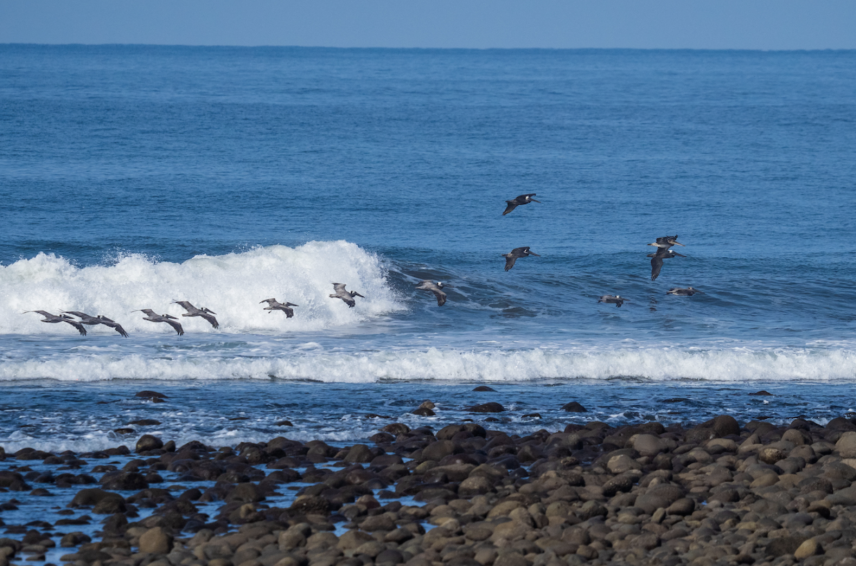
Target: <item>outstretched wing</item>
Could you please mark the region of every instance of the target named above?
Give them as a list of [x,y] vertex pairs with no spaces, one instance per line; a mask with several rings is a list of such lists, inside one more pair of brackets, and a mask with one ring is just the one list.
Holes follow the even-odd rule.
[[652,270],[651,275],[651,280],[654,281],[659,276],[663,263],[663,259],[655,254],[651,261]]
[[173,329],[175,329],[178,335],[180,336],[184,335],[184,332],[181,324],[180,323],[173,320],[171,320],[167,319],[163,321],[170,325]]
[[506,258],[505,270],[506,272],[513,268],[515,264],[517,257],[513,255],[509,254]]
[[340,283],[333,283],[334,289],[337,293],[341,294],[346,292],[345,287],[346,289],[346,284]]
[[438,306],[443,306],[446,302],[446,295],[443,291],[435,289],[436,290],[432,290],[432,291],[435,296],[437,300]]
[[87,334],[86,330],[83,325],[79,322],[71,319],[64,319],[63,321],[71,325],[79,331],[80,335],[86,336]]
[[281,310],[286,314],[287,318],[291,318],[295,315],[293,309],[286,307],[284,307],[279,310]]
[[269,299],[261,300],[259,304],[266,303],[271,304],[277,302],[275,298],[271,298]]
[[503,215],[506,215],[513,211],[518,205],[515,201],[505,201],[507,202],[507,206],[504,212],[503,211]]
[[195,310],[195,308],[190,302],[186,301],[174,301],[174,303],[179,305],[183,307],[186,311],[190,312],[194,310]]
[[218,321],[216,319],[213,315],[205,313],[205,314],[198,315],[200,316],[209,322],[213,327],[213,328],[218,329],[219,327]]

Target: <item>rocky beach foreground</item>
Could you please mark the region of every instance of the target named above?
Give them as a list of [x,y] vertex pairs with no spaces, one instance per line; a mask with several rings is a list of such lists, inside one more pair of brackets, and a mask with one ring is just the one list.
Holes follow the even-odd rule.
[[[822,426],[799,418],[784,427],[757,420],[742,425],[727,414],[691,427],[650,422],[618,427],[595,421],[519,437],[490,429],[491,421],[475,413],[473,420],[435,430],[388,423],[365,444],[331,446],[321,441],[300,442],[280,436],[266,442],[214,448],[195,441],[179,446],[167,439],[145,434],[135,444],[92,453],[2,452],[0,565],[63,562],[81,566],[318,566],[378,564],[420,566],[554,566],[565,564],[856,564],[856,423],[841,416]],[[35,501],[49,500],[49,510],[23,525],[11,520]]]

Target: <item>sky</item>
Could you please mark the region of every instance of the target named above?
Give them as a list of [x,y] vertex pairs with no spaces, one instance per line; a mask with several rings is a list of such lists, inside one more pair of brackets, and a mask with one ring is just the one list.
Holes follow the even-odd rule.
[[73,0],[0,0],[0,43],[85,44],[148,44],[191,45],[464,48],[622,48],[663,49],[855,49],[856,41],[856,0],[423,0]]

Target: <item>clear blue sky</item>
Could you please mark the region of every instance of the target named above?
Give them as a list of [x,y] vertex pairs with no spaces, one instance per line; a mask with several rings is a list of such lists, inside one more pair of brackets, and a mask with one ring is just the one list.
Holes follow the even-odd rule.
[[0,43],[102,44],[109,43],[208,45],[279,45],[356,47],[521,48],[683,48],[712,49],[856,49],[856,0],[557,0],[163,0],[0,0]]

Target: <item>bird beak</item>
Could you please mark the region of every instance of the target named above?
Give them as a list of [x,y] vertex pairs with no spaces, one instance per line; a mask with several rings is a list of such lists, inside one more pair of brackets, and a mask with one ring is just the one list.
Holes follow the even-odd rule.
[[541,201],[539,201],[533,198],[530,198],[530,200],[534,202],[541,203]]
[[675,252],[671,252],[675,255],[681,257],[686,257],[685,255]]
[[532,255],[540,257],[540,254],[535,253],[530,251],[529,254]]
[[355,295],[361,297],[361,298],[365,298],[364,296],[360,294],[355,292]]
[[684,247],[685,247],[684,244],[678,243],[680,242],[675,241],[674,244],[677,245]]

